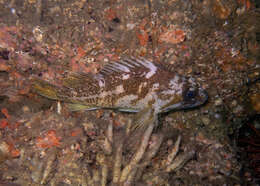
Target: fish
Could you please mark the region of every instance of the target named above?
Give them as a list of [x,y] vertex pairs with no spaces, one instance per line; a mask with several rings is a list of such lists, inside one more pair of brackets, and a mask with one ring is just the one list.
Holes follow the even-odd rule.
[[[47,98],[55,100],[64,101],[72,111],[86,110],[87,111],[101,109],[109,109],[122,112],[135,113],[139,113],[139,118],[146,118],[145,115],[156,118],[158,115],[168,113],[174,111],[190,109],[198,107],[206,103],[208,96],[207,92],[198,85],[192,77],[186,77],[172,72],[160,63],[156,63],[150,60],[143,58],[128,57],[114,62],[108,62],[97,74],[83,73],[78,73],[68,72],[64,78],[60,86],[54,85],[46,81],[39,79],[34,79],[33,88],[36,93]],[[143,123],[144,119],[141,119],[139,123]]]

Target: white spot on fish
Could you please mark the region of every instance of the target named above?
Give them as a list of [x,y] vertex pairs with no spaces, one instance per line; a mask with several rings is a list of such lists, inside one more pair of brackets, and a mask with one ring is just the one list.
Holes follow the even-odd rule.
[[105,87],[105,81],[103,79],[99,79],[98,82],[100,88]]
[[162,107],[168,104],[169,100],[165,100],[159,99],[157,95],[154,95],[155,101],[152,106],[153,106],[155,113],[159,113],[160,112]]
[[188,81],[189,83],[194,86],[196,85],[195,79],[191,77],[188,79]]
[[106,91],[100,92],[102,93],[98,96],[100,97],[104,97],[108,96],[117,95],[124,92],[124,90],[123,85],[120,85],[116,87],[115,90],[110,91]]
[[[109,95],[112,95],[111,91],[104,91],[100,93],[100,95],[95,96],[97,97],[105,97]],[[89,97],[90,99],[90,96]]]
[[150,68],[150,72],[147,73],[145,77],[148,79],[153,76],[156,72],[156,68],[157,69],[154,65],[155,68]]
[[180,80],[179,76],[176,76],[170,80],[169,84],[168,88],[169,87],[168,89],[161,92],[162,94],[167,95],[177,95],[175,94],[179,95],[182,94],[183,84],[184,83],[179,82],[179,78]]
[[126,95],[118,99],[115,104],[119,107],[130,107],[128,106],[133,104],[131,102],[139,97],[137,95],[129,94],[131,95]]
[[[118,85],[120,86],[117,86],[114,93],[117,94],[123,93],[124,91],[123,85]],[[113,91],[112,90],[112,92],[113,92]]]
[[102,75],[100,74],[98,74],[95,76],[94,77],[98,82],[99,87],[101,88],[105,87],[105,81]]
[[174,79],[177,83],[180,79],[180,78],[177,74],[174,78]]
[[158,90],[159,86],[160,86],[159,83],[155,83],[154,85],[153,83],[152,91]]
[[122,77],[123,80],[129,79],[130,75],[128,74],[123,74]]
[[182,87],[182,82],[179,82],[179,78],[180,80],[179,76],[176,76],[170,80],[169,84],[169,88],[174,89],[181,89]]
[[143,91],[141,90],[147,86],[147,82],[144,82],[140,84],[138,88],[138,92],[139,94]]
[[145,77],[148,79],[153,76],[156,72],[157,71],[157,67],[151,62],[147,60],[143,59],[141,60],[137,60],[145,66],[145,67],[149,69],[149,71],[146,75]]

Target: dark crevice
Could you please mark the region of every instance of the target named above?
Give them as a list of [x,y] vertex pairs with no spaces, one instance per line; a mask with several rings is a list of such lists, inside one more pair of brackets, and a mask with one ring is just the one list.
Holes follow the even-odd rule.
[[0,52],[0,58],[4,59],[5,60],[9,60],[9,53],[11,53],[7,50],[3,50],[1,51]]

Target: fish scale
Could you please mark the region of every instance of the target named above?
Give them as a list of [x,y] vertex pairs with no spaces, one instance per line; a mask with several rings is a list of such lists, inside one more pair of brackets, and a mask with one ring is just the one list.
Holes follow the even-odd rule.
[[96,74],[86,74],[68,73],[65,77],[61,86],[57,87],[39,79],[34,79],[34,89],[37,93],[50,99],[59,100],[70,103],[71,110],[89,110],[102,109],[100,108],[118,110],[124,112],[139,112],[148,108],[152,109],[154,115],[171,111],[192,108],[199,106],[205,103],[208,97],[206,92],[191,78],[187,78],[174,73],[161,65],[143,58],[131,58],[125,58],[115,62],[110,62],[102,68],[100,72]]

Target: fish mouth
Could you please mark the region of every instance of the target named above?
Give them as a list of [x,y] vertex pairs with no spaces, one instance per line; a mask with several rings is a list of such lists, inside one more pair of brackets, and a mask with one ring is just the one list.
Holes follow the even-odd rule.
[[186,110],[191,109],[202,106],[203,105],[207,102],[208,98],[208,96],[207,92],[203,89],[199,89],[198,92],[198,99],[197,99],[190,101],[182,101],[175,104],[169,106],[163,109],[162,109],[160,113],[166,113],[174,111],[182,110]]

